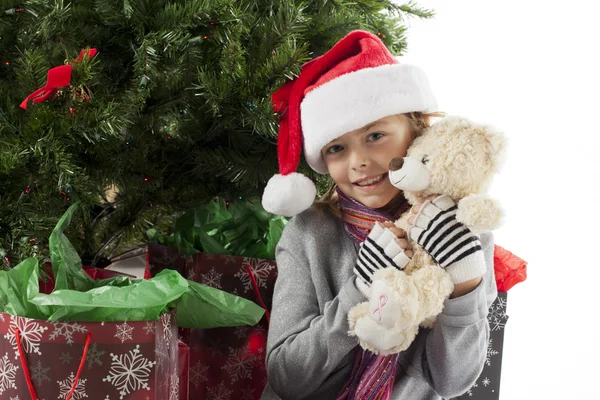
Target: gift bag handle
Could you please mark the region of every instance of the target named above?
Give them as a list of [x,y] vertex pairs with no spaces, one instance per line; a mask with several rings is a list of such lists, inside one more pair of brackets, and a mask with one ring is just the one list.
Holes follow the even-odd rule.
[[[15,335],[18,349],[21,360],[22,365],[26,380],[32,400],[38,400],[31,378],[30,374],[25,357],[21,342],[21,337],[20,332],[17,327],[15,330]],[[76,375],[71,389],[65,400],[70,400],[77,386],[79,380],[80,374],[85,364],[86,357],[87,353],[91,340],[91,333],[88,331],[81,361]]]
[[267,319],[267,323],[270,324],[270,314],[268,309],[263,301],[259,291],[255,276],[252,269],[249,265],[245,265],[246,270],[250,277],[254,291],[262,308],[265,310],[265,314]]

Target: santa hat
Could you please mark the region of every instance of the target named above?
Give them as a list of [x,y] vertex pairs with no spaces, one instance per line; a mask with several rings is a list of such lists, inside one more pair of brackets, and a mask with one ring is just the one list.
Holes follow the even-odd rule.
[[304,64],[298,77],[288,82],[272,95],[272,103],[276,112],[281,113],[278,140],[279,173],[270,179],[263,194],[262,203],[265,210],[278,215],[293,216],[309,208],[315,200],[316,190],[314,183],[307,177],[296,172],[303,146],[306,161],[312,169],[321,174],[328,172],[321,153],[323,146],[346,133],[360,128],[374,121],[391,115],[410,112],[435,112],[437,105],[425,75],[422,70],[414,66],[399,63],[377,36],[369,32],[357,30],[348,34],[323,55]]

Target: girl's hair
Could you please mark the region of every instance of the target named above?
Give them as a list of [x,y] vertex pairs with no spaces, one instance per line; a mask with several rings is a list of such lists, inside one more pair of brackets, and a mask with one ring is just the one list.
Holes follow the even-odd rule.
[[[410,126],[411,131],[413,134],[413,139],[422,135],[426,128],[427,128],[432,124],[431,118],[440,118],[445,116],[445,113],[439,112],[430,113],[426,114],[421,112],[412,112],[399,114],[398,116],[406,118]],[[340,213],[338,205],[338,198],[336,190],[337,186],[334,181],[329,188],[324,194],[324,195],[314,202],[313,206],[317,211],[322,212],[328,211],[340,218]]]

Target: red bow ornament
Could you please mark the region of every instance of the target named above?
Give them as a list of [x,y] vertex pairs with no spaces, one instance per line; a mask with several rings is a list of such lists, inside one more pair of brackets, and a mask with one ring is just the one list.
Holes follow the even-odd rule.
[[[26,110],[28,101],[33,99],[33,103],[39,103],[45,101],[53,95],[55,94],[58,88],[68,86],[70,83],[72,71],[72,65],[65,65],[53,68],[48,71],[47,81],[45,86],[35,91],[31,94],[21,103],[20,107]],[[93,47],[92,49],[81,50],[79,57],[72,63],[76,63],[82,60],[86,54],[91,58],[97,54],[97,50]]]

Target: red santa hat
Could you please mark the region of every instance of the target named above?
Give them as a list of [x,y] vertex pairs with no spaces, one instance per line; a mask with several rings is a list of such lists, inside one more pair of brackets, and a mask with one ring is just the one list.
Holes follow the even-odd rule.
[[288,82],[272,95],[272,102],[275,111],[281,114],[278,141],[279,172],[270,179],[263,194],[262,203],[265,210],[278,215],[293,216],[309,208],[315,200],[316,190],[314,183],[307,177],[296,172],[303,146],[306,161],[312,169],[321,174],[328,172],[321,153],[323,146],[346,133],[360,128],[374,121],[391,115],[409,112],[435,112],[437,105],[427,78],[421,69],[411,65],[400,64],[377,36],[369,32],[357,30],[348,34],[323,55],[304,64],[298,77]]

